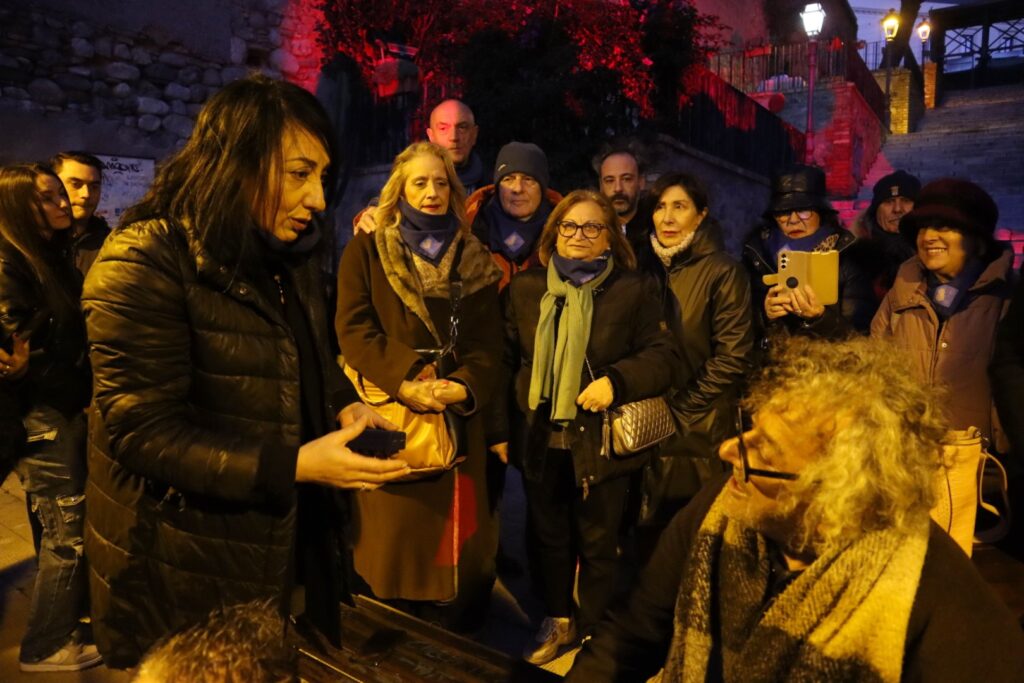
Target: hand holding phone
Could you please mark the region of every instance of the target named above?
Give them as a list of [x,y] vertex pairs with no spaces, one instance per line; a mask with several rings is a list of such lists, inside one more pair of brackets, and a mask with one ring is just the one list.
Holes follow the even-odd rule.
[[770,286],[779,285],[784,291],[799,292],[807,299],[805,287],[810,286],[819,305],[831,305],[838,302],[839,263],[839,253],[835,250],[823,252],[782,251],[778,255],[778,272],[762,276],[763,283]]
[[389,458],[405,448],[406,440],[406,433],[399,431],[395,431],[373,428],[365,428],[362,433],[348,442],[347,446],[351,451],[367,456],[384,459]]

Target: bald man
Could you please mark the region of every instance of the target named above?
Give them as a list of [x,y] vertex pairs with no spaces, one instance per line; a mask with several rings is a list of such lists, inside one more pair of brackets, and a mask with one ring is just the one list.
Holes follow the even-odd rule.
[[427,136],[430,141],[444,148],[450,153],[460,180],[465,187],[467,196],[471,194],[484,183],[484,166],[478,155],[472,152],[477,139],[478,129],[472,110],[464,103],[456,99],[448,99],[437,105],[431,112]]
[[[447,99],[438,104],[431,112],[428,127],[426,131],[429,141],[446,149],[451,156],[458,176],[466,191],[467,196],[471,195],[475,190],[489,182],[483,162],[474,151],[478,133],[478,129],[473,112],[465,103],[457,99]],[[372,232],[376,226],[373,212],[364,209],[353,220],[355,232]],[[370,206],[376,205],[376,200],[372,200]]]

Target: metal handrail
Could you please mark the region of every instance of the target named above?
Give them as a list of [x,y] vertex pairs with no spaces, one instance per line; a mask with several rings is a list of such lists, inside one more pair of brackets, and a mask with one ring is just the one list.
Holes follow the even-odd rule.
[[[708,59],[709,70],[738,89],[748,94],[768,92],[798,92],[806,90],[809,72],[807,43],[771,45],[713,54]],[[880,120],[884,118],[884,95],[854,44],[834,40],[819,42],[816,75],[816,83],[820,85],[843,81],[853,82]]]

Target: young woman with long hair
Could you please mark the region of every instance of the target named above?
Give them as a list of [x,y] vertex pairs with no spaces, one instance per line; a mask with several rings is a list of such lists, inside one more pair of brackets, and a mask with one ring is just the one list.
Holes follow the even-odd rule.
[[26,443],[15,466],[28,497],[29,507],[41,527],[37,577],[33,589],[27,629],[22,641],[19,665],[23,671],[76,671],[101,661],[95,645],[89,644],[78,626],[87,592],[82,556],[85,473],[85,409],[90,399],[90,384],[84,323],[78,306],[82,285],[80,276],[57,245],[56,235],[71,227],[70,203],[61,181],[49,168],[36,164],[23,164],[0,168],[0,340],[16,356],[31,346],[31,359],[15,368],[8,359],[0,370],[0,391],[6,411],[20,416]]

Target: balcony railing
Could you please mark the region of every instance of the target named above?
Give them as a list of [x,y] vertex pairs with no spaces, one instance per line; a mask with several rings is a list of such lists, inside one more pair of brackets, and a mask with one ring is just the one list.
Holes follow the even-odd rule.
[[[806,90],[809,75],[807,42],[794,44],[772,45],[714,54],[709,59],[708,67],[714,73],[740,90],[748,94],[770,92],[788,93]],[[844,81],[853,83],[880,120],[884,120],[885,102],[884,95],[855,46],[838,40],[819,42],[817,53],[816,85],[823,86]]]
[[770,177],[789,165],[802,160],[805,143],[804,133],[791,126],[709,70],[703,70],[688,79],[688,102],[680,109],[675,130],[664,131],[690,146],[759,174]]

